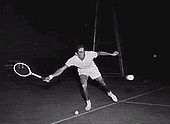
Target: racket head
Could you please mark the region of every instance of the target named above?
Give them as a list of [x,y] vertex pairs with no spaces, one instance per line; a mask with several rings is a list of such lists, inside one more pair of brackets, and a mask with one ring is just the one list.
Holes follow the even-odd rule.
[[32,74],[31,70],[27,64],[21,62],[17,62],[19,63],[16,63],[13,67],[14,72],[18,75],[22,77],[26,77]]

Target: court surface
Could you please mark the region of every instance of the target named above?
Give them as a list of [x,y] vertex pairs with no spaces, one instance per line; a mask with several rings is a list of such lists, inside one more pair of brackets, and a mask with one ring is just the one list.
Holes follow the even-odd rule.
[[[162,83],[161,81],[157,82],[144,82],[146,83],[135,81],[130,82],[120,79],[116,79],[112,77],[104,77],[105,81],[111,89],[119,98],[119,102],[117,103],[112,102],[110,98],[99,88],[96,85],[95,81],[90,80],[88,86],[91,99],[92,103],[92,110],[88,111],[84,111],[85,103],[82,97],[79,83],[77,79],[73,78],[68,78],[64,76],[61,80],[53,79],[49,87],[45,87],[45,84],[40,80],[35,78],[35,80],[29,80],[25,78],[20,80],[2,81],[0,83],[0,124],[170,124],[170,88],[168,84],[170,82]],[[73,114],[75,111],[79,111],[78,115]]]

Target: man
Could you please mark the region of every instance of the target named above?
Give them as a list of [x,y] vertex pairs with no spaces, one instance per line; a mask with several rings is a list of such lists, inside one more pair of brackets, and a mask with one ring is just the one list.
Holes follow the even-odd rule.
[[107,94],[114,102],[117,102],[118,100],[116,96],[109,90],[98,68],[94,62],[93,59],[97,57],[98,56],[117,56],[119,53],[116,51],[112,53],[104,52],[100,51],[100,52],[89,51],[85,51],[85,49],[83,45],[78,45],[76,49],[75,55],[69,59],[67,61],[64,66],[55,71],[55,72],[44,79],[44,81],[48,82],[55,77],[60,75],[64,70],[71,66],[75,66],[78,67],[78,73],[80,77],[80,81],[82,85],[83,91],[84,97],[85,95],[86,105],[85,110],[90,110],[91,108],[91,102],[88,93],[87,87],[87,83],[89,76],[94,80],[96,80],[101,86]]

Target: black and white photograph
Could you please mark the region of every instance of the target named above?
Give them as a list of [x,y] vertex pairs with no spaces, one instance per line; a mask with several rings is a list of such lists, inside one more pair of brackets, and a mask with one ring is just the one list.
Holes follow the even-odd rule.
[[170,124],[170,80],[169,76],[170,62],[169,55],[170,51],[169,44],[169,7],[168,1],[130,0],[0,0],[0,124]]

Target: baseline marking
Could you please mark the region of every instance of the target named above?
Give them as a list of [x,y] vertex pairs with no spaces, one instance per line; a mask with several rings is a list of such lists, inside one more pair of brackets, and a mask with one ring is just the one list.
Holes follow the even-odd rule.
[[165,107],[170,107],[170,105],[160,104],[147,103],[135,102],[131,102],[125,101],[127,102],[122,102],[125,103],[130,104],[143,105],[152,106]]
[[142,96],[147,95],[154,92],[164,89],[166,87],[161,87],[161,88],[146,92],[132,97],[122,100],[116,103],[113,103],[102,106],[95,109],[93,109],[89,111],[82,113],[80,113],[80,114],[65,118],[55,122],[51,123],[52,124],[57,124],[71,119],[74,118],[85,115],[89,113],[92,113],[93,112],[107,107],[121,103],[123,103],[129,100]]

